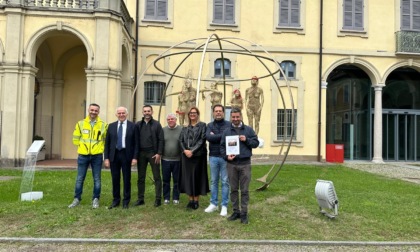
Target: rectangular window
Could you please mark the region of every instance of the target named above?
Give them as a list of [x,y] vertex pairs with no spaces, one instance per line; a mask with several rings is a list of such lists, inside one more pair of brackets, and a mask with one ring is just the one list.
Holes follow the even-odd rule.
[[222,24],[235,24],[235,15],[234,17],[235,11],[235,0],[214,0],[213,15],[213,23]]
[[343,29],[348,30],[364,30],[363,19],[363,14],[364,4],[363,0],[344,0],[343,3],[343,20]]
[[[162,96],[164,92],[165,87],[165,83],[161,82],[155,82],[151,81],[153,82],[145,82],[144,85],[144,103],[150,105],[157,105],[161,103]],[[163,100],[162,104],[165,104],[165,98],[163,98]]]
[[[285,109],[278,109],[277,112],[277,140],[290,139],[290,138],[292,134],[292,128],[293,130],[293,140],[296,140],[296,134],[297,110]],[[292,123],[292,111],[294,111],[294,123]]]
[[145,19],[156,20],[168,20],[167,10],[168,4],[168,0],[145,0],[146,2],[145,15]]
[[279,26],[284,27],[300,27],[300,0],[279,0],[280,2],[279,7],[280,9]]
[[401,30],[409,30],[420,31],[420,0],[401,0]]

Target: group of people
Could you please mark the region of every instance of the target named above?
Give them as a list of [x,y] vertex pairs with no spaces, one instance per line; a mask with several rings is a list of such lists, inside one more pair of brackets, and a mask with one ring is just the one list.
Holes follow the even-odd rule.
[[[243,224],[248,224],[248,208],[249,196],[248,189],[251,178],[251,164],[252,148],[258,147],[259,143],[258,138],[253,129],[242,122],[242,111],[238,108],[232,108],[230,122],[224,119],[224,107],[218,103],[212,107],[214,121],[207,125],[200,121],[200,110],[194,106],[188,110],[188,126],[178,125],[176,115],[171,113],[166,116],[167,126],[162,127],[160,123],[153,118],[153,108],[149,105],[143,106],[143,119],[136,123],[127,120],[128,110],[124,107],[118,107],[116,111],[117,121],[108,125],[99,118],[100,106],[96,104],[90,104],[88,110],[88,116],[76,124],[73,134],[73,142],[78,148],[78,166],[74,197],[73,202],[67,207],[72,208],[80,205],[83,189],[83,185],[89,165],[91,166],[94,183],[92,202],[92,208],[98,208],[101,190],[101,178],[102,160],[105,167],[111,169],[113,200],[108,209],[119,207],[122,200],[122,208],[127,209],[131,200],[131,167],[137,164],[138,177],[137,184],[138,189],[137,200],[133,206],[145,205],[145,191],[146,169],[149,163],[152,171],[155,190],[155,207],[161,206],[163,197],[163,204],[170,204],[171,186],[171,177],[173,181],[172,194],[172,204],[179,204],[180,193],[185,193],[188,197],[187,209],[199,209],[199,199],[211,191],[210,205],[204,210],[208,213],[218,211],[219,181],[221,181],[221,210],[220,215],[227,216],[227,209],[230,195],[233,213],[227,220],[235,220],[240,219]],[[226,148],[226,136],[237,136],[239,153],[232,154]],[[209,141],[209,155],[211,182],[209,187],[207,168],[207,148],[206,141]],[[120,188],[121,173],[123,180],[123,197],[121,201]]]

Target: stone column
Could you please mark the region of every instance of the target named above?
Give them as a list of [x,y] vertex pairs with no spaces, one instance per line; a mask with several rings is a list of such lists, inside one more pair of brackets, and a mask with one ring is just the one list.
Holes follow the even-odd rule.
[[[91,102],[99,104],[101,106],[100,115],[99,115],[102,120],[106,121],[115,119],[115,107],[120,104],[121,100],[121,48],[122,41],[121,34],[121,24],[118,22],[114,22],[107,13],[99,13],[99,12],[95,14],[96,21],[95,40],[95,55],[93,67],[85,70],[87,75],[87,93],[86,102],[88,106]],[[112,46],[117,42],[118,46]]]
[[122,81],[121,84],[121,101],[118,106],[124,106],[129,109],[129,114],[131,118],[133,110],[132,106],[133,83],[130,81]]
[[53,137],[51,145],[52,150],[51,151],[51,159],[62,159],[62,124],[63,98],[63,93],[64,79],[55,79],[53,86],[53,97],[54,95],[53,104],[54,109],[53,112]]
[[33,128],[33,123],[34,87],[34,82],[37,69],[30,66],[22,67],[21,66],[4,66],[4,92],[1,98],[3,103],[1,151],[1,160],[0,164],[3,166],[21,166],[23,165],[26,152],[32,142]]
[[[32,142],[33,128],[34,85],[37,69],[31,65],[22,65],[23,49],[23,38],[24,20],[22,8],[5,8],[6,20],[5,18],[6,26],[5,33],[7,35],[4,41],[3,75],[2,84],[3,89],[1,96],[2,107],[1,152],[0,164],[2,167],[19,166],[23,165],[26,152]],[[20,1],[11,1],[10,4],[15,4],[20,3]]]
[[51,158],[50,154],[52,149],[51,145],[52,143],[52,135],[53,137],[52,124],[53,112],[55,108],[53,105],[53,79],[49,78],[40,78],[38,80],[40,84],[40,92],[37,97],[37,108],[35,114],[36,118],[34,119],[36,123],[34,131],[36,135],[42,136],[46,142],[45,143],[46,150],[46,154],[47,159]]
[[375,163],[383,163],[382,152],[382,97],[382,90],[385,85],[385,84],[378,83],[377,85],[373,85],[375,93],[375,101],[374,114],[373,143],[373,150],[374,150],[372,162]]
[[322,80],[321,85],[321,112],[320,110],[321,116],[321,122],[320,128],[321,126],[321,131],[320,140],[319,138],[321,148],[320,153],[321,157],[324,157],[324,162],[326,159],[326,130],[327,110],[326,112],[327,106],[327,90],[328,82]]

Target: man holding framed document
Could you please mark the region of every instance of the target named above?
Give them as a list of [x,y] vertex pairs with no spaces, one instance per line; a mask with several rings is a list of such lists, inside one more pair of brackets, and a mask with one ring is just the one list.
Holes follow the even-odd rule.
[[[259,144],[258,138],[253,129],[243,123],[241,111],[237,108],[233,108],[231,112],[231,126],[223,132],[220,145],[221,153],[227,160],[227,167],[229,180],[231,191],[230,195],[233,208],[233,214],[227,219],[231,221],[241,219],[241,223],[248,224],[248,210],[249,194],[248,190],[251,179],[251,164],[252,148],[257,148]],[[240,207],[239,206],[239,189],[241,192]]]

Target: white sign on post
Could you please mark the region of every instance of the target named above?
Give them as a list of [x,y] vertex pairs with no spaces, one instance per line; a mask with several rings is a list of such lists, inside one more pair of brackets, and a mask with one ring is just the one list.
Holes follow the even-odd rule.
[[43,192],[41,191],[36,192],[32,191],[34,177],[36,161],[37,161],[37,157],[40,151],[43,147],[45,143],[45,140],[35,140],[29,148],[26,154],[24,170],[23,171],[21,186],[20,191],[20,197],[21,201],[29,201],[41,199],[43,198]]
[[30,147],[27,152],[27,154],[32,153],[39,153],[40,149],[41,150],[45,143],[45,140],[35,140]]

